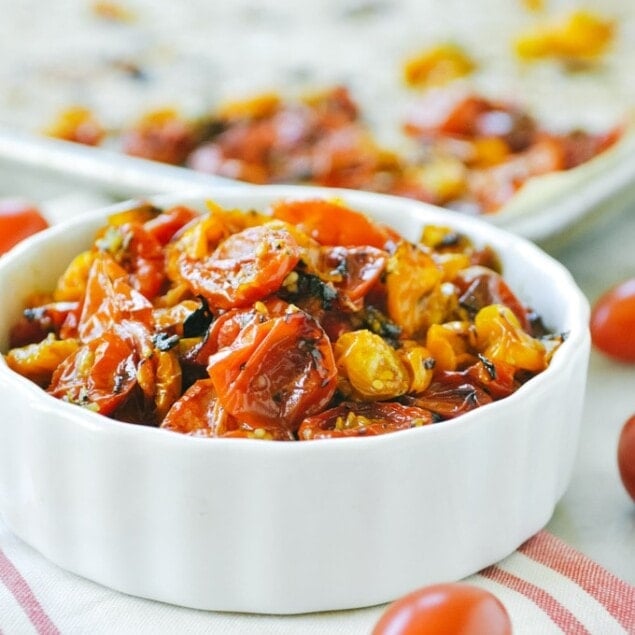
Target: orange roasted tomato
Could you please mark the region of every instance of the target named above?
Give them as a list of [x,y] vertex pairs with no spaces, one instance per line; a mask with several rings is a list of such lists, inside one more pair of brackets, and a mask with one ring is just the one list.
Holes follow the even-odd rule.
[[393,234],[386,228],[372,221],[362,213],[335,202],[317,199],[306,201],[283,201],[273,206],[273,217],[296,225],[303,231],[323,245],[368,246],[383,248],[389,243]]
[[291,432],[277,425],[266,427],[258,426],[254,427],[233,417],[222,405],[217,396],[212,380],[208,379],[201,379],[192,385],[183,396],[168,412],[161,425],[165,429],[192,436],[236,438],[248,438],[266,440],[294,440]]
[[210,201],[206,215],[182,205],[163,210],[146,203],[113,213],[87,248],[71,260],[52,290],[29,297],[22,316],[11,329],[7,365],[58,398],[124,422],[160,427],[171,432],[209,438],[243,438],[281,441],[370,436],[435,424],[509,396],[548,366],[563,337],[549,334],[537,315],[519,299],[503,278],[496,254],[447,227],[428,226],[414,243],[337,200],[282,200],[266,212],[225,209]]
[[238,335],[232,344],[220,350],[209,358],[208,371],[221,403],[230,414],[256,427],[280,427],[295,431],[304,416],[322,410],[333,396],[336,386],[336,369],[331,345],[324,331],[312,317],[301,311],[291,310],[285,314],[247,325]]
[[7,252],[10,248],[29,236],[48,227],[48,223],[36,206],[26,201],[15,199],[6,198],[0,200],[0,254]]
[[511,635],[512,631],[511,621],[507,611],[501,602],[491,593],[481,588],[463,583],[445,583],[424,587],[399,599],[389,606],[373,629],[372,635]]
[[415,406],[407,406],[394,402],[389,403],[377,402],[364,403],[360,402],[345,402],[334,408],[303,420],[298,431],[298,437],[303,440],[349,437],[374,436],[396,431],[417,427],[431,423],[435,420],[433,413]]
[[127,272],[129,284],[146,297],[151,299],[158,295],[165,279],[163,250],[160,242],[142,223],[131,222],[118,225],[110,225],[98,241],[97,245],[100,250],[108,254]]
[[209,257],[202,261],[183,256],[181,264],[181,274],[194,293],[205,297],[215,306],[225,309],[246,306],[269,295],[279,289],[287,275],[291,272],[300,259],[300,248],[292,234],[282,228],[273,229],[264,225],[249,228],[227,237]]
[[132,346],[116,333],[105,333],[78,349],[63,361],[54,372],[48,392],[58,398],[90,409],[105,415],[111,415],[118,406],[122,405],[135,385],[138,359]]

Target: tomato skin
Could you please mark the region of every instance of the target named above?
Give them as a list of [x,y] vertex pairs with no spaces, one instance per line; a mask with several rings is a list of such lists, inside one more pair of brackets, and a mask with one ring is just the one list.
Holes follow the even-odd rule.
[[510,618],[503,604],[491,593],[481,588],[463,583],[445,583],[427,586],[417,590],[399,599],[390,605],[375,626],[372,635],[511,635],[512,627]]
[[293,440],[293,435],[287,430],[277,427],[268,429],[260,428],[253,428],[231,416],[223,407],[218,399],[211,379],[203,379],[198,381],[189,388],[178,401],[174,403],[161,424],[161,428],[193,436],[213,438],[246,438],[263,439],[284,441]]
[[85,342],[100,336],[111,329],[123,333],[128,325],[133,328],[136,323],[141,329],[149,331],[152,324],[152,306],[147,299],[128,284],[125,279],[125,272],[113,261],[106,255],[95,260],[89,274],[87,288],[77,329],[80,339]]
[[109,253],[120,266],[127,272],[130,285],[149,299],[154,298],[160,291],[165,278],[162,246],[158,239],[140,223],[131,222],[108,228],[102,238],[96,242],[99,248]]
[[273,217],[297,225],[310,236],[323,245],[332,246],[370,246],[382,249],[389,243],[393,237],[387,229],[371,220],[362,213],[336,203],[324,200],[304,200],[300,201],[281,201],[273,207]]
[[619,473],[625,488],[635,503],[635,414],[627,420],[622,429],[618,442],[617,457]]
[[76,404],[93,407],[101,414],[108,415],[125,402],[136,384],[137,358],[131,345],[115,333],[105,333],[98,338],[92,340],[65,359],[54,372],[51,383],[47,390],[53,396]]
[[264,298],[277,290],[299,261],[301,254],[300,248],[291,234],[283,229],[271,229],[262,225],[248,228],[232,235],[220,244],[210,257],[202,261],[184,257],[180,265],[181,274],[195,294],[203,296],[210,302],[210,306],[225,309],[247,306],[256,301]]
[[514,293],[500,274],[485,267],[479,266],[472,266],[460,272],[454,281],[460,290],[461,294],[459,301],[462,306],[475,313],[485,306],[493,304],[502,304],[511,309],[518,319],[525,332],[531,333],[531,325],[529,319],[529,311]]
[[[406,406],[396,402],[345,402],[340,405],[304,419],[298,430],[298,439],[303,440],[311,440],[348,437],[374,436],[434,423],[434,417],[432,413],[415,406]],[[338,419],[344,424],[338,427]]]
[[337,372],[330,342],[323,330],[315,320],[301,310],[259,322],[252,322],[242,329],[233,344],[220,350],[209,358],[208,371],[222,405],[230,414],[254,428],[280,427],[294,432],[303,418],[325,407],[335,393]]
[[591,335],[594,346],[604,354],[616,360],[624,362],[635,363],[635,278],[630,278],[611,288],[596,301],[592,310],[590,323]]
[[492,396],[471,377],[469,369],[464,371],[443,371],[437,374],[435,379],[423,393],[414,397],[406,397],[405,402],[436,413],[441,419],[448,419],[456,417],[493,401]]
[[345,248],[338,246],[324,248],[322,256],[324,269],[329,272],[345,272],[340,274],[341,280],[333,280],[334,285],[340,294],[340,301],[351,306],[353,310],[363,308],[363,299],[370,290],[376,285],[385,269],[389,256],[387,252],[370,246]]
[[29,202],[16,199],[0,199],[0,255],[6,252],[19,242],[33,234],[49,227],[48,223],[35,206]]
[[[80,307],[78,302],[55,302],[25,309],[22,318],[10,331],[10,344],[12,348],[23,346],[41,341],[48,333],[52,332],[61,337],[67,337],[65,326],[70,322],[78,319]],[[73,315],[71,320],[68,315]]]
[[178,231],[192,220],[199,216],[194,210],[182,205],[176,206],[164,211],[160,214],[144,223],[144,227],[146,231],[156,238],[161,245],[165,246]]

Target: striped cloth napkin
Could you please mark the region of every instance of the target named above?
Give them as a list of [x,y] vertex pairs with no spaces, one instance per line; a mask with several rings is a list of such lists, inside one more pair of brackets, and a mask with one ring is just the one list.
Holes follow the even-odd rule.
[[[149,633],[270,635],[368,634],[386,606],[358,610],[295,616],[245,615],[196,611],[123,595],[59,569],[13,535],[0,520],[0,632],[4,635],[39,633],[49,635],[60,633],[129,633],[140,634]],[[546,531],[541,531],[504,560],[468,578],[466,582],[485,588],[497,595],[511,615],[515,635],[563,633],[575,635],[635,634],[635,589]]]

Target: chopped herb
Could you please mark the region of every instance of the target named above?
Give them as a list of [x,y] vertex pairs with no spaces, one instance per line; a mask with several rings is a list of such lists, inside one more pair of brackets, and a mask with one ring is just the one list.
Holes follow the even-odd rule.
[[492,380],[496,380],[497,376],[497,372],[494,363],[483,355],[482,354],[478,354],[479,359],[485,368],[489,375]]
[[391,321],[385,313],[373,306],[369,305],[355,315],[360,323],[359,328],[365,328],[389,341],[394,347],[398,347],[398,340],[401,334],[401,328],[395,323]]
[[183,337],[195,337],[203,335],[206,332],[213,320],[213,316],[209,309],[207,302],[201,295],[199,298],[200,306],[185,319],[183,325]]
[[283,299],[293,302],[299,298],[309,296],[318,299],[324,309],[330,309],[337,298],[337,291],[334,286],[330,283],[325,282],[316,275],[297,270],[297,278],[292,287],[292,291],[288,288],[281,288],[280,294]]

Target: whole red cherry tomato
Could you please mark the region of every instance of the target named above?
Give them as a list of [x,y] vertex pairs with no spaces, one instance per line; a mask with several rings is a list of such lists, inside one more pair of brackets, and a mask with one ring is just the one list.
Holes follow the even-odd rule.
[[481,588],[462,583],[446,583],[428,586],[413,592],[399,599],[389,606],[374,628],[372,635],[511,635],[512,630],[510,618],[504,606],[493,594]]
[[624,425],[619,438],[617,456],[619,472],[624,486],[631,497],[635,502],[635,414],[628,419]]
[[28,202],[17,199],[0,199],[0,254],[4,253],[19,242],[31,235],[48,227],[48,223],[35,206]]
[[592,311],[590,324],[592,340],[596,348],[612,358],[626,362],[635,362],[635,278],[630,278],[610,289],[597,300]]

